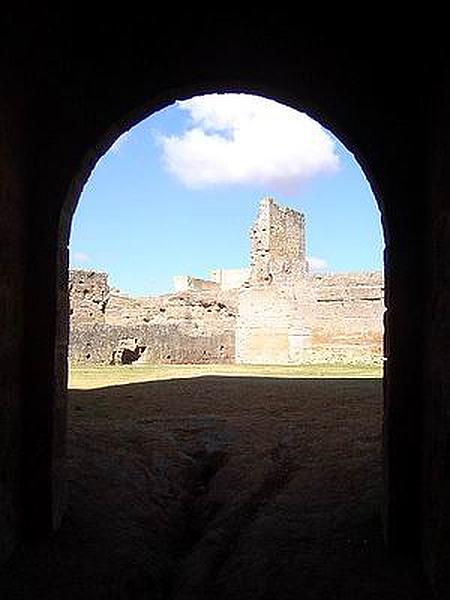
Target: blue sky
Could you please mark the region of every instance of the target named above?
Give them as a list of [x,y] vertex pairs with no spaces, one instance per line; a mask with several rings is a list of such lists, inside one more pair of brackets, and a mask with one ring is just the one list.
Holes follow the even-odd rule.
[[379,212],[371,190],[358,164],[338,140],[305,116],[274,102],[243,95],[214,95],[176,104],[151,116],[123,135],[98,162],[82,193],[73,221],[70,245],[72,267],[108,271],[111,285],[135,296],[172,292],[172,277],[183,273],[206,278],[210,269],[244,267],[249,261],[249,229],[256,216],[259,202],[263,196],[273,196],[278,202],[305,213],[307,230],[307,255],[314,258],[313,263],[328,271],[381,270],[383,244]]

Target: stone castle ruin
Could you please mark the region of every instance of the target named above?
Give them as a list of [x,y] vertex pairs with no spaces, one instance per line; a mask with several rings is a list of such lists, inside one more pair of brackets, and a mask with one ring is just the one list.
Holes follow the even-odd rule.
[[186,276],[174,277],[175,293],[151,297],[132,298],[109,287],[107,274],[93,271],[73,270],[69,276],[71,319],[69,359],[72,363],[106,363],[110,364],[151,363],[231,363],[254,364],[371,363],[382,361],[384,297],[383,281],[381,272],[321,274],[310,273],[306,256],[305,216],[292,209],[280,206],[271,198],[264,198],[261,202],[257,219],[251,231],[251,261],[248,269],[213,270],[209,280]]

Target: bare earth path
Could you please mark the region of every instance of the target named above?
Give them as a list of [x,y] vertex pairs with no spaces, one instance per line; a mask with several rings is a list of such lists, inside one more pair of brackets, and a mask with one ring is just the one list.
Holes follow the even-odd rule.
[[381,381],[377,379],[306,379],[212,376],[165,380],[70,392],[70,506],[62,528],[48,543],[19,549],[0,576],[0,597],[59,600],[84,599],[231,600],[428,599],[417,569],[387,557],[383,551],[380,515],[381,489]]

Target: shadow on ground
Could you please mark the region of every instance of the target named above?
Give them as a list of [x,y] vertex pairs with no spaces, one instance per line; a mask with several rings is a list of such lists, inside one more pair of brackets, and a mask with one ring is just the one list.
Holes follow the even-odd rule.
[[1,598],[70,600],[74,599],[230,600],[427,599],[417,568],[388,558],[383,549],[380,510],[382,491],[381,456],[382,401],[380,380],[358,379],[314,380],[207,376],[199,378],[162,381],[70,392],[69,508],[61,530],[44,544],[20,548],[0,576]]

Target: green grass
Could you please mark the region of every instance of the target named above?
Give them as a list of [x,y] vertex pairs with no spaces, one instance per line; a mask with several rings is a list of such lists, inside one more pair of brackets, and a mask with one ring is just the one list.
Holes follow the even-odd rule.
[[196,377],[208,375],[268,377],[285,378],[382,378],[382,366],[333,364],[311,365],[237,365],[233,364],[219,365],[209,364],[207,365],[145,365],[111,366],[104,365],[76,367],[72,366],[69,372],[69,388],[80,389],[89,389],[131,383],[136,383],[149,381]]

